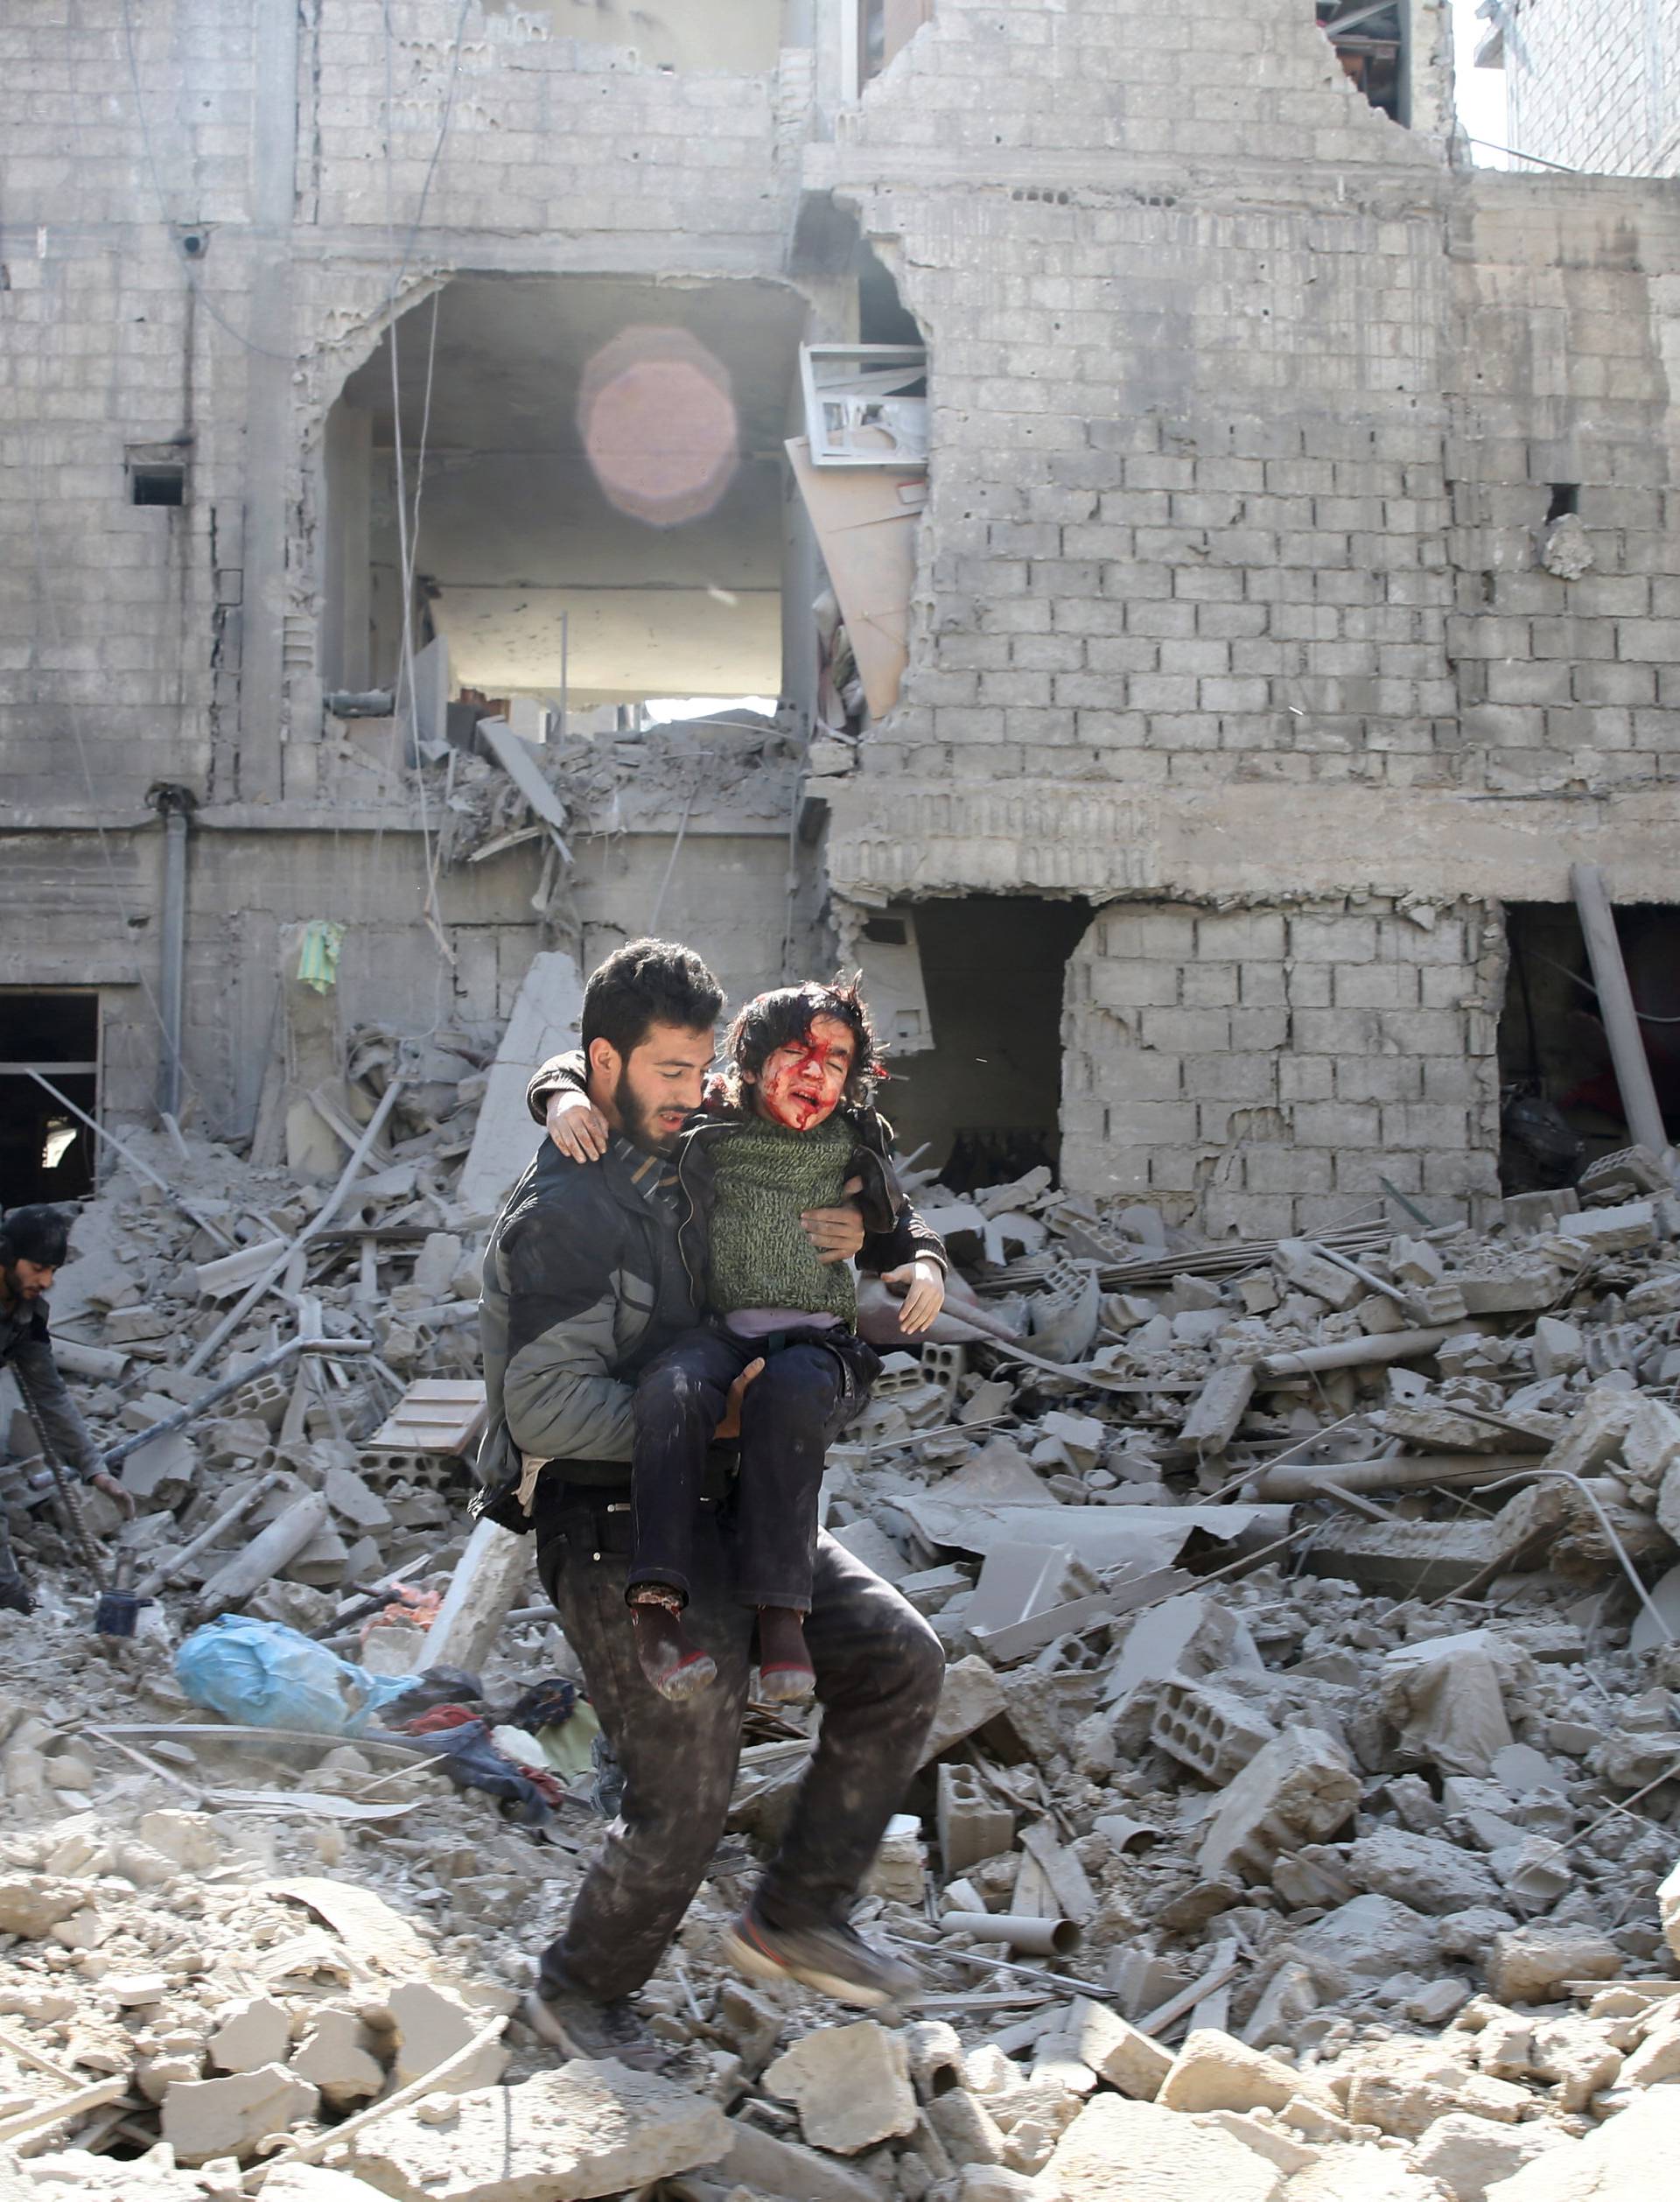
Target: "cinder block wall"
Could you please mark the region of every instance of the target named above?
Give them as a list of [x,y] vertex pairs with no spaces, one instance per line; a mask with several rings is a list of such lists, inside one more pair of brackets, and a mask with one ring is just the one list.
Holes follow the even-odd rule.
[[1183,903],[1121,902],[1098,916],[1071,961],[1065,1023],[1064,1173],[1087,1189],[1155,1202],[1175,1221],[1195,1213],[1213,1232],[1261,1236],[1319,1229],[1376,1212],[1384,1181],[1446,1219],[1497,1195],[1496,1022],[1505,958],[1498,919],[1477,904],[1400,908],[1390,901],[1320,901],[1284,909],[1215,909]]
[[[1454,171],[1442,140],[1388,123],[1346,82],[1306,8],[1221,1],[1187,16],[1113,0],[1031,12],[958,3],[897,59],[827,163],[929,335],[934,415],[931,510],[905,696],[832,795],[831,873],[841,895],[1021,890],[1119,897],[1074,959],[1066,1020],[1065,1169],[1071,1183],[1202,1206],[1215,1227],[1268,1231],[1326,1222],[1392,1183],[1446,1203],[1495,1189],[1500,899],[1566,901],[1571,861],[1605,860],[1622,898],[1671,899],[1672,807],[1680,754],[1680,515],[1670,486],[1676,435],[1664,353],[1680,228],[1662,186]],[[1431,931],[1404,911],[1447,911]]]
[[1513,19],[1504,43],[1510,147],[1581,171],[1628,174],[1674,172],[1676,145],[1680,141],[1680,99],[1674,75],[1680,60],[1680,4],[1673,0],[1525,0],[1520,11],[1506,7]]

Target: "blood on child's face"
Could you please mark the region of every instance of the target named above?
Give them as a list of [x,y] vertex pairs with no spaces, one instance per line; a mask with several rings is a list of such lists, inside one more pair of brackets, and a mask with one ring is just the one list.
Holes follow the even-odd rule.
[[856,1035],[844,1020],[830,1015],[818,1015],[802,1037],[780,1046],[766,1057],[757,1079],[765,1115],[788,1128],[802,1133],[825,1121],[839,1105],[856,1056]]

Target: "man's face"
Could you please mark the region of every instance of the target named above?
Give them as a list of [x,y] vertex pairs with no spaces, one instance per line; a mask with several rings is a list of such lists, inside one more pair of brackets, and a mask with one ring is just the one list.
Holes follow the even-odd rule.
[[836,1016],[822,1014],[815,1018],[803,1037],[783,1044],[768,1055],[756,1078],[762,1113],[789,1129],[803,1133],[825,1122],[839,1105],[857,1055],[856,1036],[848,1024]]
[[657,1153],[670,1149],[689,1115],[701,1105],[705,1074],[715,1053],[712,1031],[655,1023],[626,1057],[602,1040],[592,1042],[590,1053],[589,1096],[613,1128],[638,1147]]
[[20,1257],[10,1266],[0,1270],[0,1280],[4,1280],[6,1295],[10,1300],[35,1301],[50,1291],[55,1274],[55,1266],[35,1264]]

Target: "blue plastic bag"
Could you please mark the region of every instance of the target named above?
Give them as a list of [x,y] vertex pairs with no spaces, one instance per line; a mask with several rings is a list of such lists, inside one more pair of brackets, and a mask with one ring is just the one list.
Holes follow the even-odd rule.
[[198,1630],[179,1646],[175,1661],[176,1676],[190,1701],[236,1723],[275,1729],[291,1728],[325,1735],[356,1735],[384,1708],[414,1689],[417,1677],[378,1677],[350,1663],[285,1624],[229,1614]]

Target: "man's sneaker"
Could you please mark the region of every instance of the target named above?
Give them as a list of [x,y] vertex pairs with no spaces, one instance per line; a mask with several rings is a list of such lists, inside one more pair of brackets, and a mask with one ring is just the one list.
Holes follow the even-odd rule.
[[542,2041],[571,2057],[597,2061],[612,2059],[634,2070],[656,2071],[669,2062],[673,2053],[648,2032],[626,1997],[599,2002],[567,1989],[546,1992],[539,1988],[527,1995],[520,2015]]
[[738,1918],[722,1940],[724,1960],[753,1978],[772,1981],[794,1981],[850,2006],[865,2009],[914,2000],[921,1991],[921,1977],[914,1967],[872,1946],[849,1926],[834,1925],[790,1929],[771,1928],[751,1906]]

